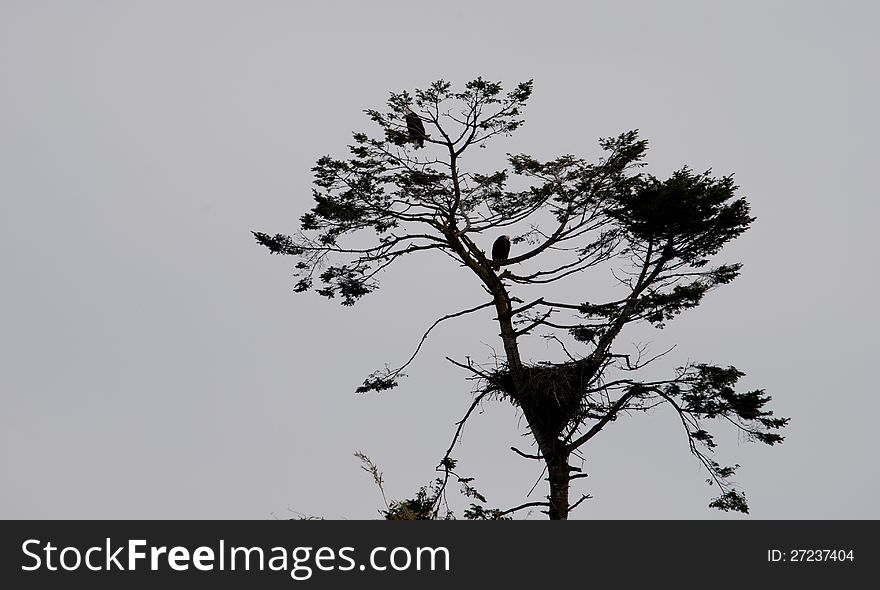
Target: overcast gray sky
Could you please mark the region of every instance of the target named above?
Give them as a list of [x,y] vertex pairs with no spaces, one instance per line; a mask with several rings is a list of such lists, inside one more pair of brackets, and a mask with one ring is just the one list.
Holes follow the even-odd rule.
[[[397,390],[358,397],[352,391],[373,369],[405,360],[434,317],[482,302],[471,277],[440,258],[411,259],[383,275],[383,288],[352,308],[292,291],[291,259],[269,256],[249,231],[291,232],[310,205],[311,165],[323,154],[345,155],[351,131],[370,129],[362,109],[382,107],[389,91],[417,88],[441,77],[460,84],[478,75],[508,84],[534,78],[536,87],[521,132],[486,149],[486,160],[522,150],[543,158],[566,153],[598,158],[597,138],[636,128],[651,142],[649,171],[662,176],[684,164],[735,176],[758,221],[718,259],[746,263],[741,277],[665,328],[623,335],[660,351],[677,342],[670,367],[689,359],[735,365],[747,373],[743,386],[767,388],[777,413],[793,418],[782,447],[768,448],[723,435],[718,461],[743,464],[736,480],[746,492],[755,518],[877,518],[880,493],[877,365],[877,111],[878,4],[870,2],[224,2],[220,1],[60,2],[0,0],[0,360],[0,518],[272,518],[301,513],[336,518],[375,518],[382,499],[351,453],[361,449],[384,469],[389,497],[404,498],[428,481],[471,397],[465,375],[442,357],[487,357],[497,340],[489,313],[440,328]],[[662,411],[615,422],[585,452],[588,477],[572,490],[593,494],[574,518],[734,518],[706,507],[716,490],[707,486],[674,416]],[[470,421],[457,457],[493,505],[505,508],[523,502],[541,470],[506,449],[522,443],[523,422],[511,408],[495,402]],[[533,354],[556,352],[536,342]]]

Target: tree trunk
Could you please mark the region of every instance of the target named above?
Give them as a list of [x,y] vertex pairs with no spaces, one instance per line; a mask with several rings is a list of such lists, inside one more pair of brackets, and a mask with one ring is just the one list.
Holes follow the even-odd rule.
[[[471,268],[482,280],[494,298],[495,306],[509,372],[518,400],[529,394],[523,373],[523,366],[518,347],[516,331],[513,327],[511,301],[507,292],[500,279],[491,269],[491,263],[485,266],[479,262],[476,247],[469,243],[474,249],[474,256],[468,249],[456,233],[451,232],[447,234],[450,243],[465,264]],[[531,416],[525,407],[523,411],[539,449],[547,464],[550,484],[549,505],[549,518],[553,520],[567,520],[569,507],[569,488],[570,482],[569,453],[557,438],[557,433],[544,432],[535,416]]]
[[550,487],[549,506],[549,518],[552,520],[567,520],[568,516],[569,504],[570,469],[568,460],[569,456],[567,452],[562,452],[547,458],[548,476]]
[[[548,467],[548,477],[550,485],[549,504],[549,519],[554,520],[567,520],[569,505],[569,487],[570,483],[569,452],[563,449],[556,437],[556,433],[548,433],[543,431],[540,420],[524,408],[524,414]],[[515,333],[512,325],[510,303],[505,290],[501,289],[496,295],[496,307],[510,375],[518,398],[534,394],[529,392],[523,378],[523,369]]]

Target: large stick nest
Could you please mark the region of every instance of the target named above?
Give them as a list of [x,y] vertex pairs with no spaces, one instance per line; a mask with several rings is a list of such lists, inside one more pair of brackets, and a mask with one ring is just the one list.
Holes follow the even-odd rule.
[[497,393],[519,407],[533,420],[538,422],[544,431],[557,436],[569,425],[579,424],[593,405],[587,391],[592,378],[595,372],[583,360],[558,364],[544,363],[523,367],[524,386],[522,392],[517,392],[511,373],[507,368],[494,371],[487,385],[488,391]]

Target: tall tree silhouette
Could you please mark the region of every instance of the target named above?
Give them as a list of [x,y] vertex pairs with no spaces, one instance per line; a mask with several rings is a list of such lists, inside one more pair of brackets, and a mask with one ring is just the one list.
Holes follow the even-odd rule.
[[[674,409],[693,454],[707,470],[709,482],[721,490],[709,505],[724,510],[748,511],[746,499],[730,480],[737,466],[723,466],[712,458],[716,444],[708,429],[710,423],[729,423],[753,440],[771,445],[783,441],[778,431],[788,423],[767,408],[770,397],[761,390],[738,392],[736,386],[743,373],[734,367],[690,362],[660,381],[639,378],[640,370],[657,358],[615,349],[614,342],[629,324],[645,321],[659,328],[685,310],[698,306],[708,291],[732,281],[740,273],[740,263],[710,264],[710,259],[754,221],[731,176],[718,177],[684,167],[663,180],[640,171],[648,144],[633,130],[599,141],[605,157],[594,163],[568,154],[543,162],[525,154],[509,155],[507,169],[482,173],[461,168],[462,153],[512,133],[523,124],[522,111],[533,90],[530,80],[505,93],[500,84],[477,78],[458,91],[442,79],[423,90],[390,94],[387,111],[365,110],[382,135],[354,133],[349,158],[321,157],[315,167],[314,209],[302,216],[300,230],[291,235],[254,232],[256,239],[272,252],[296,257],[297,291],[311,290],[349,306],[379,287],[378,275],[400,258],[438,249],[481,284],[488,297],[473,307],[440,317],[423,336],[412,358],[436,325],[467,314],[492,313],[499,326],[503,357],[487,363],[449,359],[479,381],[478,389],[440,465],[447,481],[455,462],[450,457],[466,420],[487,396],[505,400],[523,412],[535,449],[512,451],[545,464],[550,487],[545,501],[528,503],[499,514],[540,505],[552,519],[564,519],[587,495],[570,502],[571,481],[586,476],[569,461],[618,417],[665,404]],[[519,352],[523,340],[538,335],[558,342],[561,356],[553,361],[526,362]],[[411,359],[400,367],[373,372],[356,391],[360,393],[395,388]],[[612,276],[619,281],[619,296],[596,303],[589,277]],[[495,260],[480,247],[509,232],[513,246],[509,256]],[[425,147],[417,153],[411,139],[411,112],[426,124]]]

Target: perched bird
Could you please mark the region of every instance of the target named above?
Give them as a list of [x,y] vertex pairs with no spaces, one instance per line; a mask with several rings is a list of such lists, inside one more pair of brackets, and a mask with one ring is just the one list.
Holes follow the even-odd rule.
[[423,123],[420,117],[411,110],[407,110],[405,118],[408,130],[409,140],[414,143],[417,148],[420,148],[424,146],[424,139],[427,137]]
[[494,243],[492,249],[492,255],[493,265],[496,269],[500,268],[500,263],[501,263],[507,260],[510,252],[511,244],[510,236],[506,235],[501,235]]

